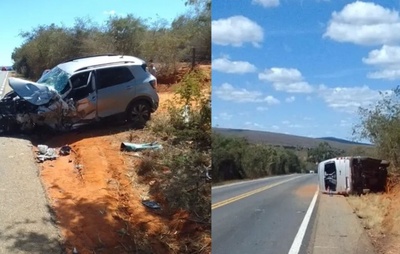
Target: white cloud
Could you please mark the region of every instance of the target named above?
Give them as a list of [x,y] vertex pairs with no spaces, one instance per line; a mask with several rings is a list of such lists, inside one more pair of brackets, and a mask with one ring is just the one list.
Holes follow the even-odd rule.
[[290,121],[286,120],[282,121],[282,124],[287,125],[291,124],[290,123]]
[[382,71],[372,72],[367,75],[367,77],[373,79],[384,79],[393,80],[400,79],[400,70],[380,70]]
[[370,51],[367,58],[363,58],[362,61],[367,64],[372,65],[383,65],[383,66],[387,65],[392,66],[390,65],[395,65],[399,66],[400,60],[400,47],[398,46],[392,46],[384,45],[380,48],[382,49],[377,49]]
[[226,112],[221,112],[220,114],[219,112],[218,119],[226,120],[230,120],[231,119],[233,115]]
[[280,2],[279,0],[252,0],[252,4],[257,4],[262,6],[266,8],[279,6]]
[[267,69],[263,72],[258,74],[259,80],[271,82],[275,90],[288,92],[289,93],[310,93],[313,91],[313,87],[311,85],[304,81],[301,73],[299,70],[291,68],[278,68],[274,67],[274,68]]
[[279,130],[280,128],[280,127],[276,125],[272,125],[271,128],[274,130]]
[[112,10],[108,11],[104,11],[103,14],[108,15],[115,15],[116,13],[116,11],[115,10]]
[[303,128],[303,126],[298,124],[290,124],[289,127],[292,128]]
[[351,123],[347,120],[342,120],[344,119],[340,120],[339,126],[342,127],[350,127],[351,125]]
[[248,122],[246,122],[243,124],[247,127],[256,128],[260,129],[258,128],[263,128],[263,125],[256,123],[247,121]]
[[313,89],[311,85],[306,82],[297,82],[295,83],[286,84],[284,83],[273,83],[274,88],[279,91],[285,91],[289,93],[309,93],[313,92]]
[[380,49],[376,49],[369,52],[368,57],[361,59],[366,64],[374,66],[378,68],[378,71],[369,73],[368,76],[369,78],[378,79],[386,79],[391,80],[400,79],[400,46],[393,46],[383,45]]
[[400,20],[398,11],[388,9],[374,3],[368,2],[357,1],[347,5],[339,12],[333,12],[332,16],[324,36],[340,42],[349,42],[362,45],[369,45],[392,44],[390,43],[400,42],[400,34],[392,31],[400,31]]
[[256,67],[252,64],[248,62],[244,61],[231,61],[227,58],[225,57],[223,58],[218,58],[213,60],[212,63],[212,69],[218,71],[226,73],[237,74],[241,74],[254,72],[256,71]]
[[272,96],[268,96],[263,99],[270,105],[279,104],[280,102],[280,101]]
[[248,91],[247,89],[239,88],[241,89],[234,88],[231,84],[227,83],[223,83],[220,87],[216,87],[214,91],[213,89],[213,94],[214,94],[222,100],[240,102],[261,102],[262,100],[262,93],[257,91]]
[[267,111],[268,109],[269,108],[265,107],[260,106],[255,109],[258,111]]
[[255,22],[243,16],[233,16],[231,17],[212,21],[212,42],[216,44],[225,46],[230,45],[237,47],[241,46],[245,43],[252,43],[254,47],[259,47],[261,42],[263,41],[264,33],[262,27]]
[[295,96],[289,96],[291,97],[288,97],[284,100],[288,103],[290,103],[295,101]]
[[[319,90],[319,94],[327,104],[330,107],[336,110],[341,112],[352,113],[356,113],[359,107],[367,107],[375,103],[382,98],[378,90],[371,90],[368,86],[356,87],[341,87],[329,88],[325,86],[320,86]],[[391,93],[390,91],[382,91],[385,92]]]
[[242,88],[236,88],[231,85],[232,84],[227,83],[223,83],[222,85],[213,89],[213,94],[214,94],[219,98],[223,100],[229,101],[240,102],[238,103],[245,102],[256,102],[260,103],[263,102],[268,104],[269,105],[273,105],[278,104],[281,102],[280,101],[272,96],[268,96],[264,97],[262,92],[254,91],[250,91],[246,89]]
[[272,69],[267,69],[262,73],[259,74],[259,78],[262,80],[265,80],[276,83],[288,83],[297,82],[303,80],[302,74],[297,69],[289,68],[270,68]]

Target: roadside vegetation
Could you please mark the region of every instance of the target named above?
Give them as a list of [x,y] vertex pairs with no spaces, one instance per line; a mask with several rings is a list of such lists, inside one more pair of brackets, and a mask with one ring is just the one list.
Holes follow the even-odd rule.
[[185,3],[192,7],[190,11],[177,17],[169,27],[167,20],[160,18],[146,20],[131,14],[124,16],[110,16],[105,24],[97,24],[88,18],[76,18],[73,28],[55,24],[41,25],[29,31],[24,31],[19,34],[24,40],[23,44],[14,50],[12,57],[14,62],[13,69],[27,78],[37,80],[45,69],[51,68],[64,61],[78,57],[100,54],[119,54],[136,56],[147,61],[153,60],[158,68],[158,77],[161,81],[177,72],[181,61],[191,63],[194,53],[196,62],[209,62],[211,57],[211,0],[189,0]]
[[376,157],[386,160],[390,162],[386,193],[376,194],[369,194],[359,197],[349,197],[349,201],[357,215],[361,219],[373,242],[379,253],[399,253],[400,249],[400,194],[400,109],[400,87],[396,87],[390,93],[382,94],[382,98],[376,104],[369,107],[359,109],[360,122],[353,129],[355,137],[367,139],[376,146]]
[[342,150],[344,149],[339,149],[331,147],[327,142],[321,142],[317,147],[308,149],[308,156],[307,161],[310,162],[314,163],[318,163],[322,161],[344,155],[346,155],[346,151]]
[[257,144],[252,144],[241,138],[229,137],[217,134],[212,134],[212,170],[213,182],[218,182],[239,179],[250,179],[274,175],[294,173],[299,173],[305,170],[305,165],[293,151],[287,149]]
[[[168,202],[169,206],[173,209],[180,209],[189,212],[191,220],[201,223],[209,237],[211,233],[211,178],[209,174],[211,166],[211,89],[209,76],[200,69],[194,69],[185,75],[175,92],[172,100],[167,101],[168,109],[166,114],[158,115],[150,121],[147,127],[160,139],[164,140],[163,144],[165,148],[158,154],[159,158],[155,160],[151,157],[147,157],[141,165],[142,177],[156,179],[159,185],[151,187],[155,193],[160,192]],[[162,172],[168,167],[168,175]],[[190,253],[194,253],[200,249],[192,249]],[[182,242],[182,246],[187,248],[186,243]],[[210,250],[210,246],[201,246]],[[185,106],[189,106],[187,111]]]

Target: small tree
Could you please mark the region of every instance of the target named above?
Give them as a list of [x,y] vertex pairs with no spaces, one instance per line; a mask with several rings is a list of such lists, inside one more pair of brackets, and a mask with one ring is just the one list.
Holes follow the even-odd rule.
[[316,163],[332,158],[343,155],[345,151],[333,148],[326,142],[321,142],[317,147],[309,149],[308,152],[308,159],[307,161],[311,162]]
[[353,129],[353,135],[361,139],[367,139],[377,147],[378,155],[391,161],[394,170],[399,171],[400,165],[400,92],[400,88],[396,87],[392,92],[386,93],[381,93],[381,99],[376,104],[368,108],[359,108],[360,121],[359,124],[355,125]]

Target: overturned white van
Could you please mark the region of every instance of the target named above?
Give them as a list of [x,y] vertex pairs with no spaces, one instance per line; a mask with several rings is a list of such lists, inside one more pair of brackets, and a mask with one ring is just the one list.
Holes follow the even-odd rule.
[[386,161],[367,157],[356,156],[358,157],[342,157],[334,158],[320,162],[318,165],[318,177],[320,190],[324,193],[342,194],[346,195],[351,194],[361,194],[366,191],[377,192],[385,190],[387,175],[387,168],[390,164]]

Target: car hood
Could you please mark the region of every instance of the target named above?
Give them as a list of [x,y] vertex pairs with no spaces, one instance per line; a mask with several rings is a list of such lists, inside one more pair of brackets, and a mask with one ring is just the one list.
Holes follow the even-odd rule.
[[44,85],[34,82],[18,78],[9,78],[9,84],[10,86],[18,96],[31,103],[38,106],[43,105],[47,103],[52,99],[57,96],[58,96],[58,92],[54,89],[48,86]]

